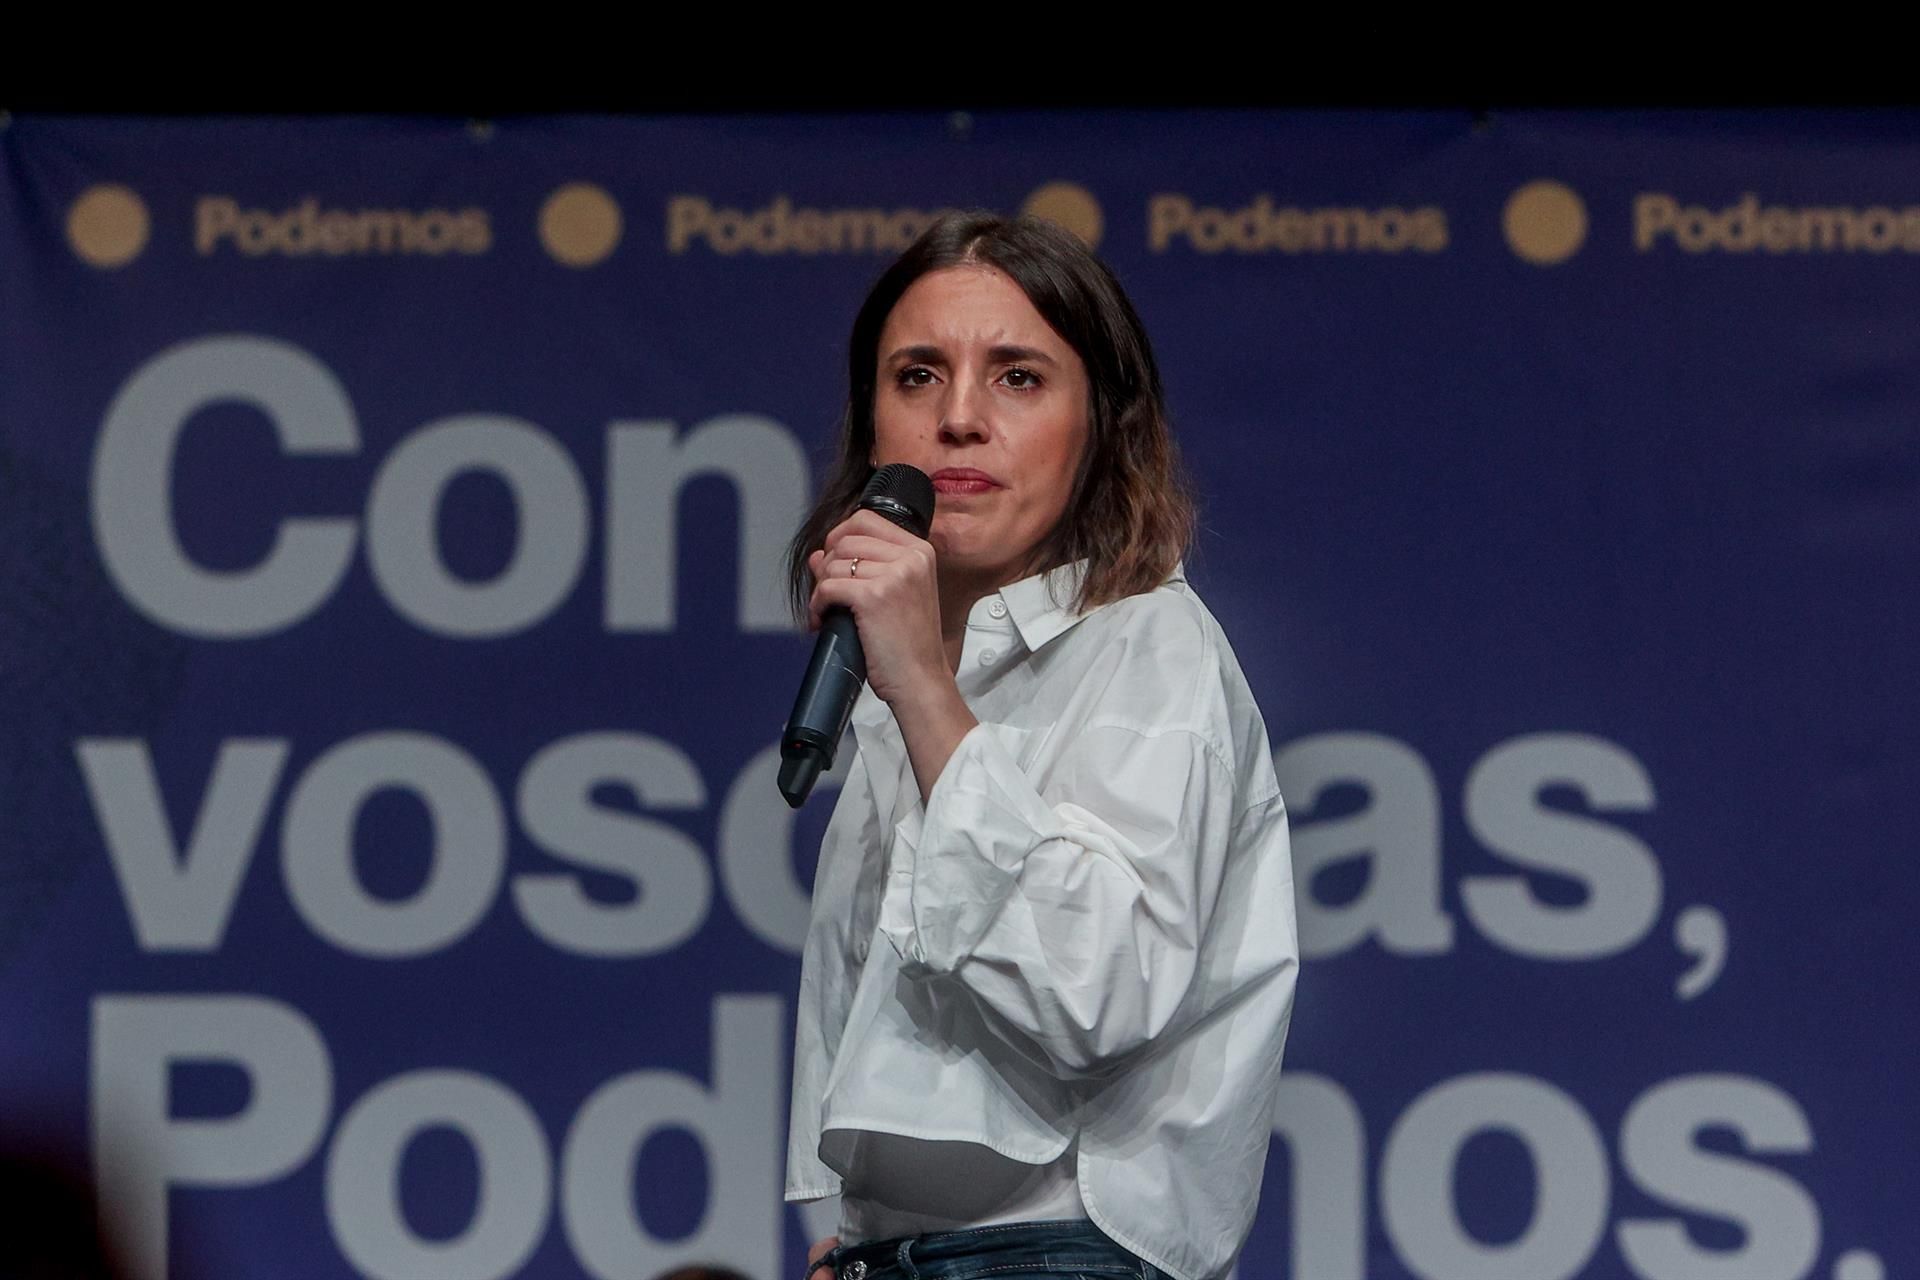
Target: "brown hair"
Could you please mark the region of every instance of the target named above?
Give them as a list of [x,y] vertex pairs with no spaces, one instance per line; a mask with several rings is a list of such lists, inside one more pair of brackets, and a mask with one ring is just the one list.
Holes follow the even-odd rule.
[[1013,279],[1044,319],[1080,356],[1089,380],[1089,434],[1065,513],[1036,549],[1035,573],[1087,559],[1088,565],[1072,607],[1083,609],[1154,589],[1168,576],[1191,543],[1195,510],[1168,421],[1160,375],[1142,322],[1115,275],[1069,231],[1029,215],[1010,220],[985,211],[943,215],[883,273],[868,294],[854,321],[848,349],[849,388],[836,457],[824,479],[819,499],[788,546],[789,589],[796,616],[804,618],[811,585],[805,562],[834,526],[851,514],[871,473],[879,341],[887,318],[912,283],[934,271],[961,265],[988,265]]

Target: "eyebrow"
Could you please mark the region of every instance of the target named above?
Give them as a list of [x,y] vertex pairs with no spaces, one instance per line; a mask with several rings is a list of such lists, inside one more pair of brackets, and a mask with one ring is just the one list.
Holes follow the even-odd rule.
[[[1018,345],[1004,344],[991,347],[988,352],[989,363],[1034,363],[1052,365],[1058,363],[1042,350]],[[945,360],[945,354],[940,347],[932,345],[916,345],[899,348],[890,354],[887,363],[939,363]]]

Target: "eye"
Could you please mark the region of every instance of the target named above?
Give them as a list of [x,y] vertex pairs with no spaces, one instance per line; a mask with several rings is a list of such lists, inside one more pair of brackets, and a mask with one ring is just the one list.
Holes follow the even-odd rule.
[[919,387],[929,385],[934,381],[934,375],[932,370],[923,365],[913,365],[900,370],[895,376],[896,383],[904,387]]
[[1010,387],[1017,390],[1024,390],[1037,387],[1042,383],[1039,375],[1032,370],[1019,366],[1012,366],[1002,376]]

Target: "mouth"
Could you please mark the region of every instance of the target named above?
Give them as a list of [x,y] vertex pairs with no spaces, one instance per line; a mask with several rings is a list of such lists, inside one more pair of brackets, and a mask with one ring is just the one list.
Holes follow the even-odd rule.
[[930,478],[936,493],[947,495],[968,495],[984,493],[1002,486],[989,474],[973,468],[947,468],[934,472]]

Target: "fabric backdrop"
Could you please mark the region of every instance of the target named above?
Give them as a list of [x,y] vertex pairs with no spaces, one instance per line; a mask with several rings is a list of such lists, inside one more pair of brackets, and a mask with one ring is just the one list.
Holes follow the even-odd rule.
[[775,743],[809,646],[782,613],[778,562],[833,439],[851,314],[880,268],[942,208],[1039,211],[1085,236],[1119,272],[1153,335],[1205,517],[1190,569],[1260,696],[1293,822],[1304,964],[1260,1216],[1239,1268],[1243,1280],[1880,1279],[1920,1267],[1915,1191],[1914,829],[1920,816],[1920,348],[1920,152],[1915,115],[1095,113],[615,119],[0,119],[0,1137],[66,1149],[94,1169],[114,1224],[147,1276],[648,1277],[696,1259],[789,1278],[835,1216],[778,1201],[798,948],[830,786],[792,817],[774,792]]

